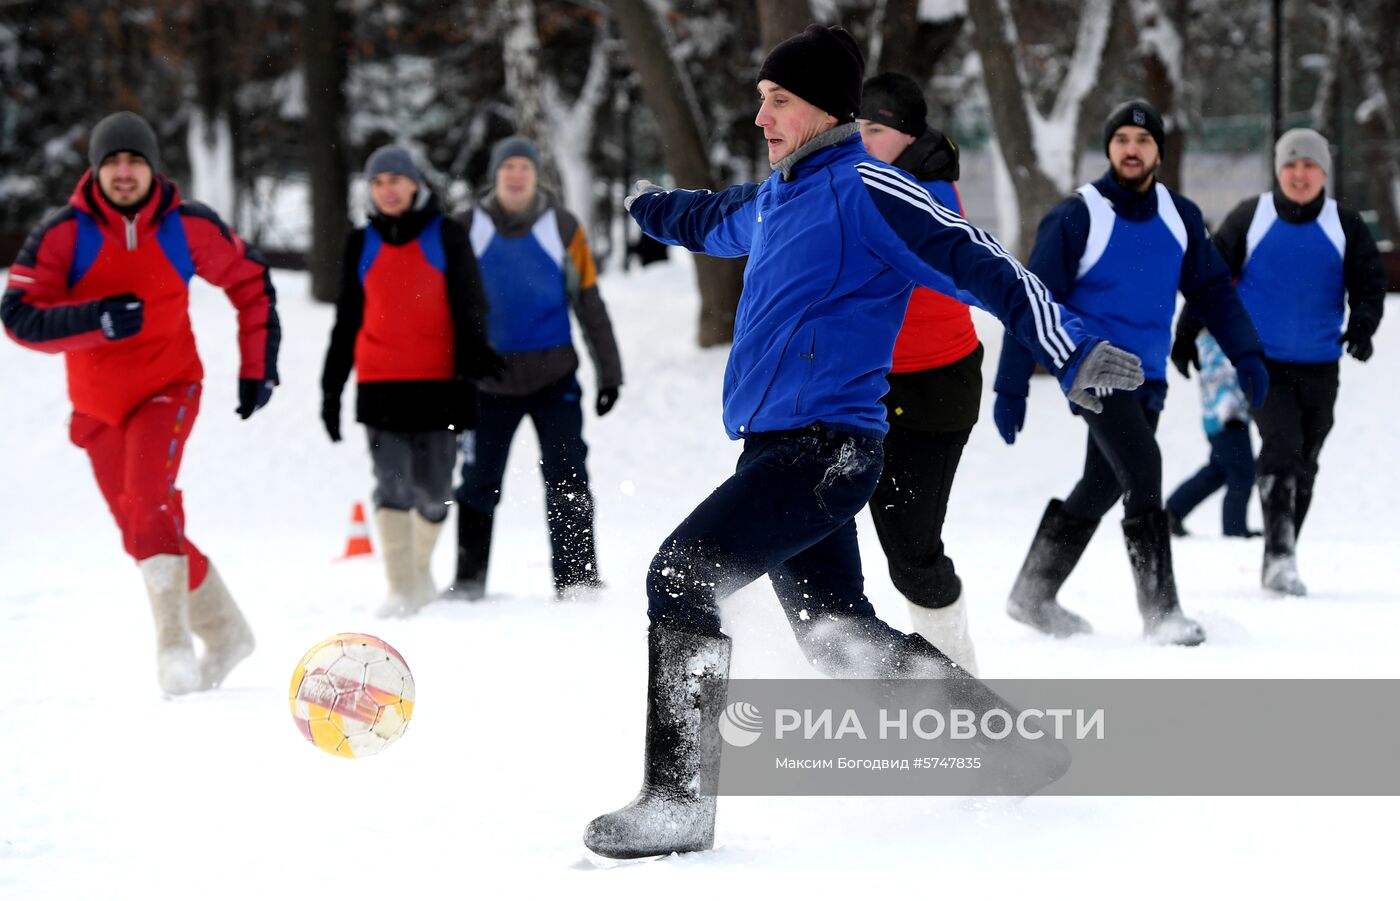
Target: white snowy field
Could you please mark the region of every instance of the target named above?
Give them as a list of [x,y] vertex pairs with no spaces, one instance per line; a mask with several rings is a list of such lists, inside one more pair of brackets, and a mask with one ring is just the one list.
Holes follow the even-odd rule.
[[[236,418],[234,315],[219,293],[199,283],[193,311],[206,373],[204,403],[181,473],[191,535],[217,563],[256,629],[260,647],[221,690],[167,701],[156,689],[148,602],[80,451],[68,444],[62,362],[0,340],[0,681],[6,697],[0,756],[0,899],[387,897],[418,899],[518,897],[535,888],[610,899],[802,892],[818,898],[905,887],[933,897],[1066,897],[1259,894],[1364,897],[1390,875],[1397,802],[1391,798],[722,798],[714,852],[620,865],[590,856],[580,841],[586,821],[629,800],[639,785],[645,690],[645,567],[668,531],[731,470],[739,448],[725,438],[718,415],[725,349],[697,350],[693,340],[697,301],[686,260],[602,280],[623,351],[627,382],[613,415],[587,419],[604,591],[588,602],[552,601],[534,433],[521,429],[498,520],[488,601],[434,605],[407,622],[372,618],[384,587],[377,559],[337,563],[353,501],[368,498],[371,473],[362,431],[346,418],[346,442],[332,446],[319,423],[319,370],[333,311],[309,301],[303,274],[276,273],[283,327],[282,385],[267,408],[245,423]],[[1015,447],[1004,447],[991,425],[992,380],[1001,331],[978,313],[987,356],[983,419],[964,454],[945,535],[965,584],[984,675],[998,677],[1400,678],[1400,481],[1395,386],[1400,380],[1400,321],[1383,323],[1370,364],[1343,359],[1341,398],[1300,555],[1307,599],[1270,600],[1258,589],[1260,543],[1220,538],[1218,494],[1187,521],[1197,536],[1174,545],[1183,606],[1207,626],[1209,643],[1194,650],[1143,645],[1116,512],[1108,517],[1061,597],[1096,625],[1094,636],[1057,642],[1009,621],[1002,604],[1047,500],[1071,488],[1083,459],[1084,431],[1049,380],[1036,380],[1026,429]],[[417,714],[404,739],[379,757],[348,762],[303,742],[289,716],[285,694],[294,664],[313,643],[341,631],[371,631],[402,651],[418,680]],[[809,675],[765,580],[725,604],[736,677]],[[1195,387],[1174,375],[1160,432],[1168,491],[1207,458]],[[908,621],[864,514],[860,522],[869,596],[883,616],[900,627]],[[434,561],[439,580],[451,576],[454,549],[444,540]]]

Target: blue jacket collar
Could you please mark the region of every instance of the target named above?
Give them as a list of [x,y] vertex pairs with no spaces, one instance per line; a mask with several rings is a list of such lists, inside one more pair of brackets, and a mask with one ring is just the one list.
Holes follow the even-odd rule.
[[1146,192],[1136,192],[1125,188],[1118,182],[1110,168],[1105,174],[1093,183],[1094,187],[1108,200],[1119,217],[1132,221],[1147,221],[1157,215],[1157,200],[1156,181]]

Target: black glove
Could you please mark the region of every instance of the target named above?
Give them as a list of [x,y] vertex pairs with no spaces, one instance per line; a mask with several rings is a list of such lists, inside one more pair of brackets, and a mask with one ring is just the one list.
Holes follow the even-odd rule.
[[600,389],[597,396],[595,404],[595,411],[599,417],[605,416],[612,410],[619,396],[619,388],[614,387]]
[[235,412],[244,420],[248,419],[254,412],[267,404],[271,396],[275,382],[270,379],[240,379],[238,392],[240,403]]
[[1171,346],[1170,357],[1176,369],[1184,376],[1190,378],[1189,368],[1193,365],[1199,370],[1199,359],[1198,350],[1194,338],[1179,334]]
[[504,375],[508,367],[505,359],[488,345],[483,345],[479,350],[466,356],[460,368],[461,374],[471,379],[497,379]]
[[1372,336],[1375,330],[1375,326],[1365,322],[1359,322],[1353,317],[1338,342],[1345,345],[1345,349],[1352,357],[1361,362],[1366,362],[1373,354],[1373,347]]
[[98,302],[100,328],[107,339],[113,341],[120,340],[135,335],[141,331],[144,318],[144,301],[131,292],[106,298]]
[[332,442],[340,442],[342,438],[340,428],[341,409],[339,400],[327,397],[322,400],[321,417],[327,433]]

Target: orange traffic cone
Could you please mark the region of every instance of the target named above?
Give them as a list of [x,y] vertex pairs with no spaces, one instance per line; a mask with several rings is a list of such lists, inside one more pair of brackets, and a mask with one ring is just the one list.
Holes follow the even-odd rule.
[[356,501],[353,508],[348,538],[344,554],[338,559],[343,560],[359,556],[372,555],[373,550],[362,502]]

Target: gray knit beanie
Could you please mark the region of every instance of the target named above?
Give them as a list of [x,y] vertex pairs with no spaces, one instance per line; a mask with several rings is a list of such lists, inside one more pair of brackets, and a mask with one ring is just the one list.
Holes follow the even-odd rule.
[[101,120],[90,132],[88,154],[90,164],[94,170],[98,169],[106,158],[116,153],[125,151],[141,155],[154,171],[160,169],[160,158],[156,135],[147,121],[136,113],[122,111],[110,115]]
[[488,169],[489,177],[494,181],[499,168],[508,159],[514,157],[523,157],[530,160],[539,174],[541,167],[539,151],[533,143],[523,136],[515,135],[500,140],[493,146],[490,157]]
[[424,185],[424,179],[409,150],[399,145],[391,144],[376,149],[367,160],[365,167],[365,177],[370,179],[379,174],[397,174],[411,179],[420,185]]
[[1315,130],[1304,128],[1295,128],[1287,131],[1281,136],[1275,146],[1274,173],[1278,174],[1286,164],[1298,159],[1311,159],[1326,173],[1330,175],[1331,163],[1330,150],[1326,138]]

